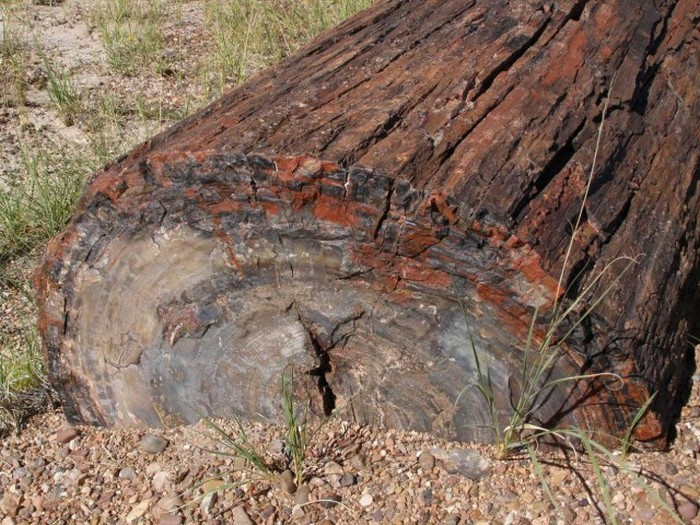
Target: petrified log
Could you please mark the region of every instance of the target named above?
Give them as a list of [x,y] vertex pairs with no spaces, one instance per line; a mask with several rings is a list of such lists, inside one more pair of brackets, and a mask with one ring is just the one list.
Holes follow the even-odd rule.
[[[37,276],[41,331],[52,378],[73,421],[140,426],[190,422],[203,415],[275,418],[279,411],[279,375],[290,365],[303,372],[310,400],[321,412],[346,406],[349,417],[396,427],[432,431],[453,439],[490,439],[487,406],[473,387],[477,362],[491,371],[497,414],[505,423],[517,396],[525,346],[534,314],[533,339],[542,339],[551,320],[546,314],[557,300],[570,305],[613,259],[626,254],[639,260],[632,272],[614,266],[576,308],[582,312],[619,277],[619,284],[566,340],[547,379],[604,371],[622,375],[623,385],[596,381],[560,384],[536,402],[535,422],[571,424],[619,435],[651,393],[657,393],[651,411],[636,429],[637,439],[663,445],[691,372],[688,333],[698,333],[699,279],[697,220],[700,210],[698,0],[636,2],[619,0],[535,1],[407,1],[378,2],[297,54],[99,171],[91,180],[69,227],[52,241]],[[614,74],[616,78],[588,199],[583,199],[605,101]],[[561,289],[557,281],[571,237],[575,240]],[[582,205],[585,219],[572,231]]]

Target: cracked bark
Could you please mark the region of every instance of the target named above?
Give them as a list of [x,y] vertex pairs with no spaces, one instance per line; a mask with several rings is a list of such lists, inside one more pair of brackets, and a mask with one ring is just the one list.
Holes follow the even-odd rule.
[[[279,415],[279,374],[290,364],[308,373],[298,387],[320,414],[337,405],[359,420],[434,432],[455,439],[489,439],[486,411],[476,392],[459,393],[474,379],[475,369],[467,322],[477,336],[477,351],[497,386],[497,408],[504,422],[510,412],[532,314],[553,303],[568,241],[574,235],[574,251],[564,277],[570,296],[585,288],[603,267],[620,255],[637,256],[639,263],[569,340],[552,373],[557,377],[584,371],[611,371],[626,378],[622,390],[582,384],[550,392],[536,416],[538,421],[570,423],[618,435],[649,394],[656,391],[652,413],[637,427],[636,438],[663,447],[692,370],[687,335],[698,335],[700,177],[698,0],[638,3],[622,0],[472,2],[408,0],[377,3],[293,56],[99,171],[89,183],[72,223],[50,245],[36,279],[45,349],[52,377],[72,420],[104,424],[157,425],[196,420],[201,414],[274,418]],[[614,74],[617,78],[583,225],[572,232],[593,156],[602,107]],[[540,338],[549,323],[545,316],[535,327]],[[591,295],[612,284],[615,269]]]

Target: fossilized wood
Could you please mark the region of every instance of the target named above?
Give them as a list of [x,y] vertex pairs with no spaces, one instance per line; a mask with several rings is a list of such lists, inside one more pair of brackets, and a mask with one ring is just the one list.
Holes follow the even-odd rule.
[[[637,427],[637,438],[663,445],[690,372],[687,334],[698,333],[698,295],[699,135],[697,0],[642,3],[610,0],[568,1],[412,1],[380,2],[280,64],[100,171],[90,182],[73,221],[51,244],[37,278],[42,330],[51,373],[72,419],[103,424],[157,425],[197,419],[201,413],[273,418],[278,414],[279,375],[286,365],[309,372],[306,391],[317,407],[344,406],[354,419],[435,432],[456,439],[489,439],[486,409],[475,390],[465,389],[476,376],[468,326],[472,328],[478,354],[491,371],[501,418],[509,414],[534,309],[545,312],[558,295],[557,281],[569,238],[576,239],[565,281],[568,299],[576,296],[611,260],[626,254],[640,261],[567,343],[552,375],[607,371],[625,376],[622,389],[585,384],[548,391],[536,421],[563,421],[614,434],[622,432],[636,409],[655,391],[653,412]],[[603,103],[615,74],[611,102],[583,224],[572,232],[593,158]],[[613,269],[591,295],[600,294],[619,270]],[[545,315],[535,327],[535,337],[542,337],[548,321]]]

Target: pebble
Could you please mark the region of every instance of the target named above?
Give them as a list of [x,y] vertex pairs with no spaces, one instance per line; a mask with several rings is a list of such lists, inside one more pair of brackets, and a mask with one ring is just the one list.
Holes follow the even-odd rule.
[[201,500],[200,507],[205,514],[209,515],[217,501],[218,496],[216,492],[210,492],[205,495]]
[[472,480],[478,480],[488,475],[492,467],[492,462],[477,450],[457,448],[458,449],[446,450],[437,448],[431,450],[431,453],[436,459],[441,461],[443,469],[449,473],[459,473]]
[[222,479],[216,478],[210,479],[204,482],[201,486],[201,490],[204,494],[213,492],[217,491],[221,489],[225,482]]
[[136,472],[134,468],[132,467],[125,467],[119,470],[118,476],[120,479],[127,480],[133,480],[136,476]]
[[459,514],[449,513],[447,515],[442,522],[442,525],[459,525],[460,521],[460,516]]
[[128,514],[125,519],[127,523],[135,523],[141,520],[148,510],[151,504],[151,500],[144,500],[137,504]]
[[320,499],[320,505],[324,508],[329,509],[337,505],[342,500],[340,496],[334,493],[325,493]]
[[147,453],[154,455],[158,454],[164,451],[168,444],[168,440],[158,436],[151,434],[145,434],[140,441],[140,445],[142,450]]
[[157,492],[163,492],[167,490],[171,487],[172,483],[171,477],[171,473],[167,471],[158,471],[153,477],[151,484],[152,488]]
[[359,502],[362,507],[368,507],[372,504],[374,500],[372,495],[368,494],[363,494],[360,498]]
[[177,493],[171,492],[162,497],[157,503],[156,506],[161,512],[166,513],[173,513],[178,511],[180,507],[184,506],[184,502],[182,499]]
[[363,454],[357,454],[351,458],[350,463],[356,470],[362,470],[367,467],[369,463],[366,456]]
[[290,494],[294,494],[297,488],[296,486],[294,473],[290,469],[286,469],[280,474],[279,478],[282,485],[285,491]]
[[698,505],[693,502],[686,500],[679,505],[677,510],[681,517],[689,521],[694,519],[698,514]]
[[424,451],[420,453],[418,459],[418,463],[421,468],[426,472],[430,472],[434,468],[435,462],[435,457],[429,452]]
[[56,441],[62,444],[66,444],[74,439],[79,436],[79,430],[74,427],[63,427],[56,432],[55,437]]
[[303,505],[308,503],[310,495],[310,489],[308,485],[304,484],[298,487],[294,495],[294,500],[295,504],[299,505]]
[[20,479],[28,475],[29,473],[28,469],[24,467],[19,467],[15,469],[14,469],[12,473],[13,478],[18,479]]
[[354,485],[356,480],[354,475],[350,473],[344,473],[340,479],[340,486],[344,487],[348,487]]
[[239,505],[233,509],[233,525],[254,525],[254,523],[249,516],[244,507]]
[[564,482],[569,476],[569,472],[567,469],[559,468],[554,468],[550,474],[550,478],[549,481],[552,485],[557,486]]
[[146,468],[146,473],[149,477],[154,475],[162,471],[163,469],[162,465],[160,463],[154,462],[149,464]]

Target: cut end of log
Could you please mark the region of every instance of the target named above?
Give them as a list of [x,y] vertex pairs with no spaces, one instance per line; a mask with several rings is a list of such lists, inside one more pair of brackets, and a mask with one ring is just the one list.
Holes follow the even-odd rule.
[[[140,427],[194,422],[204,416],[278,419],[281,412],[281,376],[291,366],[302,379],[296,387],[319,415],[337,411],[356,421],[430,432],[452,439],[490,441],[492,433],[488,407],[475,387],[479,369],[488,370],[496,392],[495,410],[504,425],[512,412],[535,309],[551,306],[557,295],[557,283],[543,272],[533,251],[498,227],[471,220],[443,196],[421,192],[402,182],[359,168],[345,168],[310,157],[276,158],[207,152],[192,152],[171,157],[157,157],[117,176],[104,170],[91,182],[75,220],[52,244],[37,277],[43,330],[53,380],[61,383],[67,410],[74,421]],[[562,418],[580,426],[600,412],[593,404],[573,412],[585,390],[573,384],[544,391],[537,410],[539,422]],[[586,356],[561,354],[547,379],[578,374]],[[534,324],[533,336],[542,338],[547,329],[546,320]]]

